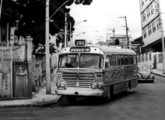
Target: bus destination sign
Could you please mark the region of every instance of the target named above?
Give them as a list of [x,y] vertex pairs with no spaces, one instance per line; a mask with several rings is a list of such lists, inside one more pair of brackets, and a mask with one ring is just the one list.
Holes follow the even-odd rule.
[[90,48],[88,47],[72,47],[71,49],[70,47],[70,52],[90,52]]
[[78,39],[76,40],[75,41],[75,46],[85,46],[85,42],[87,42],[83,39]]

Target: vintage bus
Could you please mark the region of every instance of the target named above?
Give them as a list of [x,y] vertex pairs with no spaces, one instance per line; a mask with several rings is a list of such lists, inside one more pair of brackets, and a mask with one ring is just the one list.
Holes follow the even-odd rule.
[[92,46],[83,46],[82,44],[86,43],[82,41],[81,40],[79,45],[76,41],[76,46],[63,48],[59,54],[58,60],[58,64],[56,82],[57,88],[56,93],[59,95],[63,95],[67,97],[68,102],[72,103],[76,102],[77,95],[78,96],[99,96],[105,98],[109,100],[113,94],[122,93],[120,92],[127,91],[137,86],[138,82],[137,81],[137,62],[136,53],[133,51],[129,49],[123,49],[118,47],[102,46],[98,47]]

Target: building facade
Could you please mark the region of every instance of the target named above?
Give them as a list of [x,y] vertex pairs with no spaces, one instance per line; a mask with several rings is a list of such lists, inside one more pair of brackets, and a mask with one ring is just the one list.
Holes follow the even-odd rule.
[[[128,47],[127,44],[128,46],[127,41],[128,43],[126,35],[120,34],[118,34],[106,33],[106,43],[109,45],[115,45],[116,44],[116,40],[120,41],[119,42],[119,46],[124,47],[122,48],[127,48]],[[131,36],[128,36],[129,42],[129,48],[131,43],[130,41],[132,40]]]
[[157,52],[161,52],[162,50],[162,42],[164,38],[164,31],[162,30],[165,30],[165,5],[163,4],[164,0],[139,0],[140,6],[141,24],[142,34],[142,38],[144,43],[144,47],[143,47],[147,52],[150,51]]
[[143,52],[141,48],[142,48],[143,44],[144,44],[142,40],[142,36],[139,37],[135,39],[131,42],[131,49],[133,49],[137,54],[138,55],[142,53]]

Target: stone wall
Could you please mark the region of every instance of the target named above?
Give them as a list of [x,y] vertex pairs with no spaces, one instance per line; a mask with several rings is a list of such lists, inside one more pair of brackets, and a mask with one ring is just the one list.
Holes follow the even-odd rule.
[[22,45],[10,47],[2,47],[1,45],[0,50],[0,59],[11,59],[12,58],[14,60],[22,60],[22,61],[26,59],[25,49],[26,45],[24,44]]

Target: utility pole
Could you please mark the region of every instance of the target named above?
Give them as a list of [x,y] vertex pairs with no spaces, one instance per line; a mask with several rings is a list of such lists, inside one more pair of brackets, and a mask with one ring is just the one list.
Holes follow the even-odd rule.
[[160,20],[160,24],[161,32],[160,30],[161,34],[162,46],[162,54],[163,68],[163,74],[165,74],[165,46],[164,37],[163,24],[162,20],[161,13],[159,13]]
[[129,44],[128,31],[127,18],[127,16],[122,16],[124,17],[118,17],[120,18],[124,18],[125,19],[125,23],[126,33],[127,47],[129,50]]
[[46,21],[45,26],[46,29],[45,34],[45,45],[46,49],[45,53],[46,57],[46,92],[47,94],[51,94],[51,86],[50,71],[50,60],[49,45],[49,0],[46,0],[46,19],[45,23]]
[[67,13],[65,13],[65,34],[64,38],[65,36],[64,41],[64,47],[67,47],[68,42],[67,39]]
[[65,5],[69,0],[65,1],[59,8],[55,10],[51,16],[49,16],[49,0],[46,0],[46,13],[45,26],[46,30],[45,31],[45,43],[46,51],[45,49],[46,61],[46,92],[47,94],[51,94],[51,85],[50,70],[50,59],[49,44],[49,22],[52,17],[59,11],[61,7]]
[[[0,20],[1,20],[2,8],[2,6],[3,0],[0,0]],[[0,44],[1,42],[1,25],[0,27]]]
[[71,32],[72,25],[70,21],[69,28],[71,29],[69,29],[70,41],[71,43],[72,32],[71,34],[72,30]]
[[0,0],[0,19],[1,19],[2,7],[3,0]]
[[128,50],[129,48],[129,44],[128,31],[127,18],[128,17],[124,16],[125,20],[126,29],[126,33],[127,45]]

